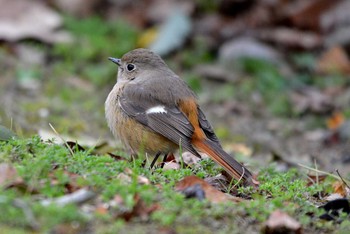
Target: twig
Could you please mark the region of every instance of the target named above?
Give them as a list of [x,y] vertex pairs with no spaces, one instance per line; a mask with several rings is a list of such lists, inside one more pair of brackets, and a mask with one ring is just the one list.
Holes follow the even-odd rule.
[[[331,173],[330,173],[323,171],[313,168],[307,166],[302,164],[298,163],[298,166],[305,168],[309,170],[314,171],[320,173],[322,173],[338,180],[341,180],[341,178]],[[350,183],[350,181],[349,181],[345,179],[343,180],[346,181],[349,183]]]
[[33,230],[35,231],[39,229],[40,227],[39,223],[36,220],[32,211],[28,205],[27,203],[20,199],[14,199],[13,203],[13,207],[14,206],[21,209],[22,210],[29,227]]
[[347,187],[350,189],[350,187],[349,186],[340,174],[337,168],[336,171],[338,175],[342,181],[346,186]]
[[54,199],[46,199],[40,202],[43,206],[47,206],[53,204],[57,205],[58,206],[64,206],[70,204],[81,204],[93,198],[96,194],[93,192],[85,188],[78,190],[70,194],[65,195]]
[[52,123],[49,123],[50,128],[51,128],[58,137],[63,141],[65,145],[68,149],[71,155],[74,156],[74,152],[73,151],[69,146],[66,141],[67,140],[62,139],[64,138],[60,136],[62,135],[59,135],[55,128],[50,124]]
[[231,187],[232,183],[234,179],[232,177],[232,179],[229,185],[229,191],[228,189],[229,192],[239,184],[242,180],[245,173],[245,168],[243,167],[242,166],[243,172],[241,176],[237,182]]
[[[319,186],[319,175],[317,171],[316,172],[316,185]],[[314,157],[314,161],[315,169],[318,170],[316,160]],[[320,199],[322,199],[321,192],[320,190],[318,193],[319,200]]]
[[319,178],[318,171],[316,170],[318,170],[317,166],[316,159],[314,159],[314,164],[316,171],[316,184],[319,185]]
[[235,188],[242,180],[245,174],[245,167],[242,167],[243,171],[242,175],[241,176],[237,182],[232,188]]
[[180,168],[183,169],[184,167],[184,160],[182,155],[183,153],[182,144],[181,139],[180,137],[179,144],[179,150],[180,164]]

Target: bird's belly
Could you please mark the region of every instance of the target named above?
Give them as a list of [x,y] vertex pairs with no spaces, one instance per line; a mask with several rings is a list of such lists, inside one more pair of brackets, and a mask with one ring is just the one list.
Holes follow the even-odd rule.
[[138,153],[142,155],[146,153],[153,156],[159,152],[164,153],[174,152],[179,146],[166,138],[141,124],[127,116],[123,112],[117,111],[119,116],[120,116],[119,120],[116,124],[116,133],[124,145],[126,147],[134,154]]

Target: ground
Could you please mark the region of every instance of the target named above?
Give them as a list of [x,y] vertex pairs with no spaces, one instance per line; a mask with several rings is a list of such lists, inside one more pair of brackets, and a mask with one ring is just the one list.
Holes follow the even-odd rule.
[[[328,203],[334,197],[348,199],[349,193],[350,153],[349,142],[350,92],[348,72],[349,64],[332,55],[330,60],[345,63],[344,68],[328,69],[329,61],[321,54],[333,53],[346,55],[346,46],[328,48],[320,46],[313,49],[291,47],[283,42],[269,44],[280,61],[274,57],[230,58],[233,54],[222,53],[223,43],[229,41],[225,33],[230,32],[226,27],[218,28],[219,38],[208,32],[217,20],[223,20],[229,27],[237,17],[230,18],[224,10],[217,11],[196,2],[198,9],[191,19],[196,26],[192,37],[183,40],[181,46],[162,56],[172,69],[185,80],[197,94],[199,102],[226,150],[253,171],[260,184],[257,188],[246,188],[222,176],[221,169],[208,159],[195,164],[183,165],[180,160],[163,169],[159,166],[150,170],[141,159],[130,160],[130,156],[113,137],[107,126],[104,115],[104,101],[116,81],[117,67],[107,59],[111,56],[117,57],[136,47],[153,37],[156,30],[146,28],[134,12],[124,19],[120,18],[94,16],[82,18],[64,15],[62,28],[68,31],[75,40],[68,42],[45,41],[41,38],[24,38],[14,42],[3,40],[0,45],[0,66],[3,71],[0,77],[0,176],[0,206],[2,211],[0,217],[1,230],[6,233],[50,232],[55,233],[213,233],[273,233],[278,232],[273,214],[278,214],[283,227],[294,233],[349,233],[350,225],[346,204],[342,213],[333,208],[329,211],[319,207]],[[80,192],[84,195],[81,201],[76,201],[68,196]],[[4,136],[9,129],[16,134],[14,140]],[[179,184],[186,179],[190,181],[183,190]],[[259,43],[249,41],[260,51],[264,51]],[[68,197],[68,204],[62,205],[59,199]],[[326,222],[325,215],[333,220]],[[218,196],[225,202],[218,203]],[[68,146],[61,141],[69,140]],[[257,36],[260,41],[267,42]]]

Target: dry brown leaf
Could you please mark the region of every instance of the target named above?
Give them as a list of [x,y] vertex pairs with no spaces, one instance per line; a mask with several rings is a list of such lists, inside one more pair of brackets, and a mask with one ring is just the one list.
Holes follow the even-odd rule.
[[195,186],[199,187],[203,190],[205,194],[205,198],[211,202],[216,203],[220,203],[229,201],[234,202],[239,202],[243,201],[243,199],[226,194],[216,189],[207,182],[202,179],[195,176],[187,176],[176,184],[175,189],[178,191],[182,192],[190,187],[195,187]]
[[69,181],[65,182],[67,183],[62,184],[61,180],[57,178],[56,172],[56,168],[55,167],[58,165],[55,165],[53,170],[54,171],[50,172],[47,178],[40,180],[39,186],[43,186],[49,181],[51,186],[55,186],[60,184],[65,186],[65,194],[73,193],[74,192],[82,188],[82,186],[78,184],[77,180],[81,180],[83,179],[80,175],[64,170],[63,173],[65,176],[69,178]]
[[104,215],[108,214],[108,209],[106,205],[104,204],[100,204],[96,206],[95,209],[95,213],[100,215]]
[[311,185],[319,183],[324,181],[327,177],[327,175],[311,175],[309,174],[308,176],[309,180],[307,184],[307,186],[311,186]]
[[268,234],[287,233],[292,233],[301,234],[302,232],[302,228],[300,223],[286,213],[282,212],[284,211],[277,210],[272,213],[268,219],[265,224],[264,231],[264,233]]
[[41,1],[34,0],[30,1],[16,0],[0,0],[0,5],[2,6],[0,9],[0,39],[11,41],[15,41],[27,38],[33,38],[51,43],[56,42],[66,42],[71,40],[71,36],[66,32],[56,30],[61,26],[62,22],[60,15],[51,9]]
[[0,166],[0,187],[5,187],[3,188],[11,187],[19,185],[23,185],[24,182],[22,178],[18,175],[17,171],[13,166],[13,165],[6,163],[1,163]]
[[344,198],[348,196],[349,194],[349,189],[344,183],[340,181],[336,181],[332,186],[335,193],[339,194]]
[[303,0],[297,1],[289,1],[290,4],[286,7],[288,17],[292,24],[297,27],[303,29],[310,29],[314,31],[320,30],[321,26],[321,16],[330,9],[336,5],[340,0],[331,1],[327,0],[311,0],[307,1]]
[[324,74],[340,73],[341,74],[350,74],[350,62],[349,58],[343,48],[339,46],[335,46],[324,53],[320,58],[317,63],[316,68],[317,72]]
[[137,193],[134,197],[134,200],[135,204],[131,211],[127,212],[125,212],[122,214],[117,216],[123,218],[127,221],[128,221],[135,217],[139,217],[140,219],[144,221],[147,220],[150,214],[159,209],[160,209],[160,205],[157,203],[150,205],[152,206],[147,206],[138,194]]
[[338,128],[344,123],[345,119],[344,115],[340,112],[335,112],[337,113],[334,113],[331,117],[327,119],[327,125],[328,129],[332,129],[333,130]]

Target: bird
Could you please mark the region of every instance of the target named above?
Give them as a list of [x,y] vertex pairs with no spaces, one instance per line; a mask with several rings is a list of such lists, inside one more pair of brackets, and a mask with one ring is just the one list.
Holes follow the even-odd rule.
[[200,158],[200,153],[204,153],[224,169],[232,177],[243,182],[244,185],[254,185],[252,173],[247,168],[237,161],[223,149],[211,125],[199,105],[196,95],[186,83],[186,82],[172,71],[160,56],[148,49],[138,48],[128,52],[120,58],[109,57],[109,60],[118,65],[117,81],[107,98],[105,102],[105,114],[108,126],[115,137],[120,139],[123,145],[133,154],[143,153],[157,157],[174,153],[180,148],[191,153]]

